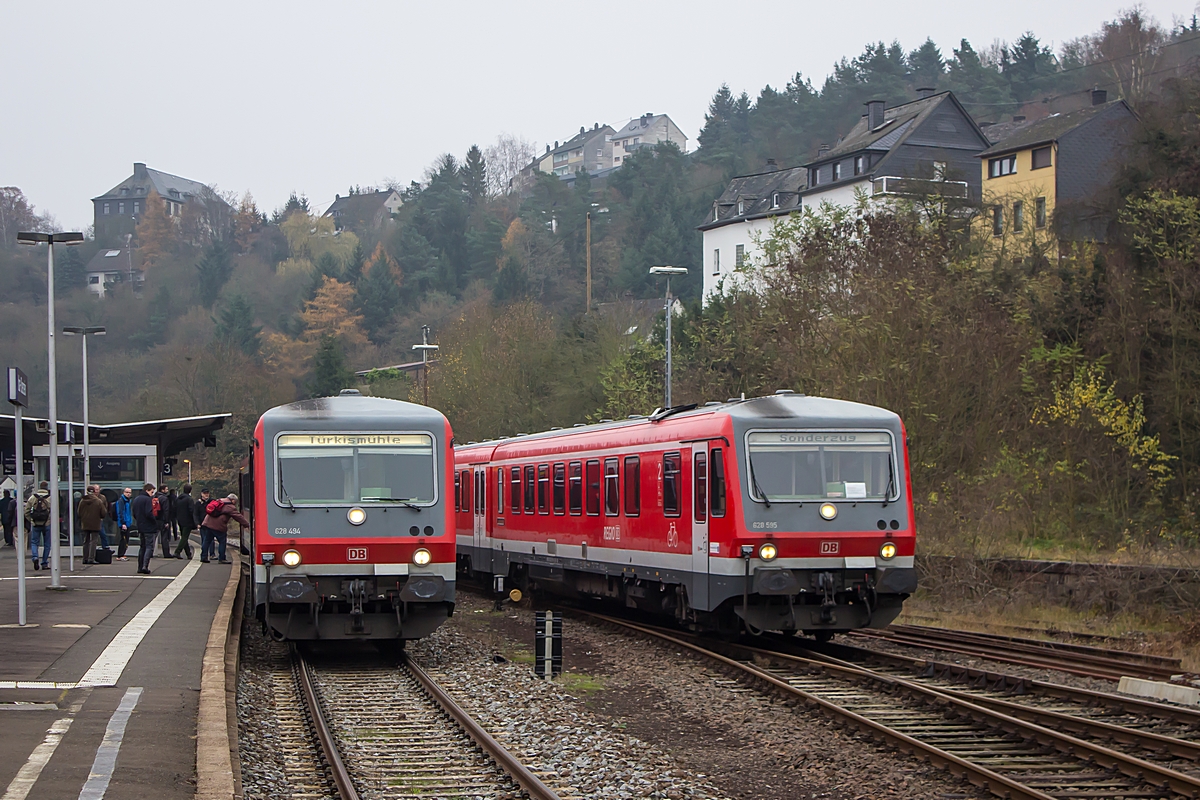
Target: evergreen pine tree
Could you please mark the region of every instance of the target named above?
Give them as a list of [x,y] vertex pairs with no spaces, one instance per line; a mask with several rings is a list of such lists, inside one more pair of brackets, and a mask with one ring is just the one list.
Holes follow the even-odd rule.
[[344,269],[342,280],[349,283],[357,284],[362,277],[364,264],[366,259],[366,254],[360,240],[356,245],[352,254]]
[[466,190],[473,203],[477,203],[487,198],[487,173],[485,159],[478,145],[472,145],[468,151],[461,168],[462,179],[466,186]]
[[321,338],[314,357],[312,378],[309,388],[311,397],[322,397],[335,396],[344,388],[350,387],[356,378],[346,364],[345,354],[342,346],[337,337],[327,334]]
[[386,333],[395,316],[396,309],[400,302],[400,290],[393,273],[393,263],[380,246],[377,250],[358,285],[355,295],[355,305],[363,317],[363,325],[371,342],[379,344],[386,340]]
[[396,258],[406,279],[406,285],[409,290],[423,293],[434,287],[440,276],[440,258],[430,243],[413,224],[404,226],[399,235],[396,248]]
[[216,325],[215,334],[217,339],[231,346],[236,346],[252,358],[259,354],[261,327],[253,324],[254,309],[247,297],[239,293],[235,293],[228,297],[212,319]]
[[56,291],[66,292],[81,287],[85,285],[84,265],[76,247],[62,247],[55,253],[55,275]]
[[945,65],[939,49],[931,39],[927,38],[921,46],[909,54],[908,62],[913,88],[921,88],[926,87],[937,88],[944,74]]
[[221,289],[233,274],[233,262],[227,247],[222,241],[216,239],[205,251],[196,268],[199,274],[198,285],[199,302],[205,309],[211,309]]
[[166,341],[169,330],[169,324],[172,318],[171,311],[171,292],[166,285],[159,287],[150,303],[150,313],[146,324],[138,329],[130,338],[131,343],[140,349],[147,350]]

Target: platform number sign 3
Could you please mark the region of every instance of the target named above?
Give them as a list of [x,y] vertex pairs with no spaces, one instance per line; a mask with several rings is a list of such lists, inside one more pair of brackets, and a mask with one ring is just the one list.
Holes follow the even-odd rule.
[[839,547],[840,543],[837,541],[822,541],[820,544],[820,555],[837,555],[839,552]]
[[347,560],[351,562],[364,562],[368,560],[368,549],[365,547],[351,547],[347,549]]

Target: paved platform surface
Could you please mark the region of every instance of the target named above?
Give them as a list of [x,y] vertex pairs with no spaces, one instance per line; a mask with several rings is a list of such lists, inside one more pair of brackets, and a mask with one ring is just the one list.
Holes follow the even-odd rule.
[[74,573],[68,573],[64,547],[62,591],[49,590],[49,571],[27,572],[28,624],[18,628],[15,549],[0,548],[0,800],[75,800],[170,800],[194,797],[197,719],[202,660],[212,621],[232,571],[239,566],[159,558],[151,560],[151,575],[137,575],[136,547],[130,547],[130,561],[84,567],[77,555]]

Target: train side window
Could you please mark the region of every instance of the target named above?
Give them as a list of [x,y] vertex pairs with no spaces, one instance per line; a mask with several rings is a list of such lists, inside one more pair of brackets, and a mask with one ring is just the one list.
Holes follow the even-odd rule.
[[537,501],[539,514],[548,514],[549,465],[543,464],[537,466]]
[[469,513],[471,512],[471,475],[470,471],[465,470],[461,472],[462,478],[461,501],[462,499],[462,511]]
[[605,459],[604,466],[605,500],[605,516],[618,516],[620,512],[620,506],[619,497],[620,493],[619,480],[619,460],[615,458]]
[[535,467],[531,465],[524,467],[524,513],[529,514],[535,513],[536,480]]
[[580,515],[582,511],[583,484],[582,475],[582,462],[571,462],[568,467],[568,492],[569,510],[572,515]]
[[505,469],[502,467],[496,469],[497,482],[496,485],[496,511],[497,515],[503,514],[504,505],[505,483]]
[[455,511],[461,511],[461,473],[456,472],[454,477],[455,497]]
[[663,454],[663,507],[665,516],[676,517],[680,515],[681,507],[680,499],[681,477],[681,453],[676,452]]
[[481,514],[485,511],[486,505],[486,482],[483,478],[483,474],[481,471],[475,484],[475,508],[477,514]]
[[725,517],[726,507],[726,483],[722,448],[712,448],[710,452],[710,503],[709,507],[711,516],[715,518]]
[[627,517],[637,517],[640,512],[640,458],[636,456],[624,458],[624,491],[625,495],[624,506],[624,512]]
[[586,465],[586,514],[593,516],[599,516],[601,508],[601,470],[599,461],[588,461]]
[[553,465],[553,509],[554,513],[560,515],[565,513],[566,497],[566,466],[562,463],[557,463]]
[[694,513],[696,522],[704,522],[707,517],[707,457],[705,453],[696,453],[694,457]]
[[521,499],[522,495],[521,486],[521,468],[515,466],[510,469],[510,514],[517,514],[521,513]]

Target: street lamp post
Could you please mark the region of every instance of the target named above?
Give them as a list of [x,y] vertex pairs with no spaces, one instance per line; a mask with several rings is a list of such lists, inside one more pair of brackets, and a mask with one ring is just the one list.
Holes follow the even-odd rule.
[[439,346],[429,344],[428,339],[430,327],[427,325],[422,326],[423,344],[415,345],[411,349],[420,351],[422,355],[422,374],[424,386],[424,405],[429,406],[428,379],[428,360],[430,351],[438,351]]
[[88,352],[87,337],[91,335],[101,336],[106,334],[106,328],[102,326],[64,326],[61,331],[66,335],[81,335],[82,345],[83,408],[83,446],[84,466],[83,473],[85,487],[91,485],[90,478],[89,397],[88,364]]
[[666,275],[666,370],[665,393],[665,408],[672,408],[672,310],[671,306],[672,302],[670,287],[670,279],[672,275],[687,275],[688,268],[671,266],[652,266],[648,272],[652,275]]
[[187,464],[188,474],[188,484],[191,484],[192,480],[192,474],[191,461],[188,459],[184,459],[184,463]]
[[47,244],[48,248],[48,382],[49,396],[48,400],[49,444],[49,473],[51,516],[53,528],[51,558],[51,589],[62,589],[61,576],[61,550],[58,531],[59,519],[57,425],[55,335],[54,255],[53,246],[57,243],[70,245],[81,244],[85,238],[81,232],[44,233],[40,232],[19,232],[16,237],[19,243],[27,245]]

